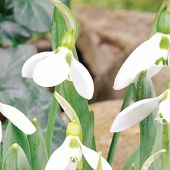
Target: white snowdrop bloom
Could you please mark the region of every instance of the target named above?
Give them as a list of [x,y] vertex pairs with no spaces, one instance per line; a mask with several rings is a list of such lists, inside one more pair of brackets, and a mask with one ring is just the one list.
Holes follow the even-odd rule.
[[[14,107],[10,106],[11,105],[4,104],[0,102],[0,111],[4,117],[5,117],[14,125],[24,133],[28,135],[29,135],[33,134],[36,130],[35,126],[34,126],[28,118],[19,110]],[[0,139],[2,139],[2,130],[1,121],[0,124]]]
[[[68,135],[62,145],[52,154],[48,162],[47,163],[45,170],[76,170],[77,168],[78,167],[83,155],[86,160],[93,169],[96,170],[98,165],[99,158],[99,154],[96,152],[90,149],[82,144],[77,136],[74,136]],[[102,170],[112,170],[112,169],[108,162],[102,157],[101,158]]]
[[155,75],[160,71],[162,67],[170,65],[169,64],[169,59],[170,39],[170,35],[168,34],[157,33],[154,35],[148,40],[143,43],[133,51],[124,63],[120,69],[115,79],[113,88],[116,90],[120,90],[126,87],[130,84],[134,82],[134,80],[138,74],[142,71],[147,70],[151,78]]
[[113,132],[119,132],[127,129],[138,123],[146,118],[149,114],[155,110],[157,111],[157,117],[156,119],[163,123],[163,120],[165,120],[170,123],[170,111],[169,107],[170,103],[170,90],[166,90],[165,92],[160,95],[160,96],[148,99],[144,99],[139,101],[132,104],[128,107],[119,113],[117,117],[115,119],[113,123],[110,131]]
[[50,87],[55,86],[61,83],[65,80],[67,79],[68,80],[73,81],[74,86],[78,93],[83,97],[87,99],[91,99],[93,95],[94,91],[94,84],[91,76],[87,69],[78,61],[74,58],[72,51],[65,47],[61,47],[55,52],[42,52],[32,56],[24,63],[22,70],[22,76],[26,78],[33,78],[36,84],[37,84],[44,87]]

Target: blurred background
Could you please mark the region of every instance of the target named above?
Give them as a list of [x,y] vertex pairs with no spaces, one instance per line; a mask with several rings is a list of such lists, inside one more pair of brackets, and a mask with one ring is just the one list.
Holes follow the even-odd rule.
[[112,9],[122,9],[142,11],[149,11],[156,12],[159,8],[163,0],[74,0],[72,1],[73,7],[75,7],[85,5],[90,5],[98,7],[102,7]]

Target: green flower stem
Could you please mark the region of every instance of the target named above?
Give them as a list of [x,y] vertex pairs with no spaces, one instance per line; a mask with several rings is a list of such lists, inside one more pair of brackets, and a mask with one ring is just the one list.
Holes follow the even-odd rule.
[[[118,142],[120,137],[120,133],[114,133],[114,135],[113,135],[109,151],[108,155],[107,160],[111,166],[112,165],[113,165],[114,160],[117,147]],[[133,98],[133,85],[132,83],[129,87],[124,99],[124,100],[121,110],[122,110],[129,106],[129,105]]]
[[[156,133],[155,122],[154,113],[151,113],[148,117],[141,122],[140,123],[140,168],[147,159],[150,155],[155,142]],[[136,78],[135,82],[134,83],[134,93],[135,99],[133,100],[138,101],[144,99],[155,97],[155,94],[153,85],[151,80],[148,74],[147,75],[147,71],[142,71]],[[141,114],[143,113],[138,113]]]
[[56,115],[57,111],[60,109],[59,105],[58,105],[56,100],[54,96],[52,99],[52,101],[50,111],[48,121],[47,127],[45,140],[47,149],[48,156],[50,156],[51,148],[52,141],[54,128]]
[[169,134],[168,124],[166,121],[163,125],[163,129],[162,140],[162,148],[166,150],[166,154],[165,152],[162,156],[162,165],[161,170],[168,170],[168,159],[169,155],[168,157],[169,145],[169,136],[168,132]]

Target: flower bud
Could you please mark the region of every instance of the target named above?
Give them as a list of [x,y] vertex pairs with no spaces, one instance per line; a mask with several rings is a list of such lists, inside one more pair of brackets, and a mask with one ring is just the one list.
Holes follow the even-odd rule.
[[157,31],[162,33],[165,34],[170,34],[170,6],[166,6],[162,11],[160,14],[159,18],[158,16],[157,27]]
[[67,126],[66,132],[66,136],[76,136],[80,138],[81,141],[82,137],[82,132],[80,124],[77,122],[70,122]]

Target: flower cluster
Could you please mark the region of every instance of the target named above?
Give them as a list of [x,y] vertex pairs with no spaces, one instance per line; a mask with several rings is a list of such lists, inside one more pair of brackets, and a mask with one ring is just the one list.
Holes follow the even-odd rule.
[[[133,51],[124,63],[120,69],[115,79],[114,85],[113,89],[119,90],[126,87],[130,84],[133,83],[138,74],[146,70],[150,77],[154,76],[164,67],[170,66],[170,56],[169,52],[170,48],[170,34],[164,34],[159,32],[154,35],[148,40],[143,43]],[[157,110],[158,115],[154,118],[163,123],[165,120],[170,123],[170,117],[168,109],[168,105],[170,104],[170,90],[167,90],[160,95],[160,96],[148,99],[144,99],[134,103],[119,113],[115,120],[114,120],[113,124],[111,128],[111,132],[119,132],[124,130],[138,123],[146,118],[149,114],[155,110]]]

